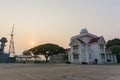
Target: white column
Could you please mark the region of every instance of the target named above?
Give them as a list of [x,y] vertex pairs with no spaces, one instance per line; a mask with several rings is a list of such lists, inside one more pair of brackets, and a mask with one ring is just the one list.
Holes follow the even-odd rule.
[[105,63],[107,63],[107,59],[106,52],[104,56],[105,56]]
[[117,63],[117,57],[118,56],[114,55],[115,63]]
[[67,54],[69,54],[69,59],[68,59],[72,64],[73,62],[73,56],[71,51]]
[[89,65],[90,60],[89,62],[89,54],[90,53],[86,52],[86,61]]
[[113,63],[113,55],[111,55],[111,63]]

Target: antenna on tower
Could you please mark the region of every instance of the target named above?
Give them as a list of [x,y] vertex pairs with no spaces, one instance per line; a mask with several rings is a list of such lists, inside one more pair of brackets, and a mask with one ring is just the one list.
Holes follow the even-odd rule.
[[12,35],[14,32],[14,23],[12,29]]
[[14,35],[14,25],[13,23],[12,31],[10,35],[11,37],[10,42],[9,51],[10,57],[15,57],[15,52],[14,41],[14,37],[13,39]]

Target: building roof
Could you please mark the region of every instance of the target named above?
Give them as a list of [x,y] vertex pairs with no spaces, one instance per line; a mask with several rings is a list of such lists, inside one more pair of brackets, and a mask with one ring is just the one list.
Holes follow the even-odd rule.
[[68,48],[64,50],[69,51],[72,50],[70,49],[72,48]]
[[91,43],[98,42],[101,37],[96,37],[98,38],[93,38],[88,42]]
[[78,38],[75,38],[82,43],[86,43],[85,42]]

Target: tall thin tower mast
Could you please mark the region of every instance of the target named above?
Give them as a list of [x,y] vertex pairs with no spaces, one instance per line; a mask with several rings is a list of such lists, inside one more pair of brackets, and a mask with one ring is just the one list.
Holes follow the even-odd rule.
[[10,42],[9,51],[10,57],[15,57],[15,52],[14,41],[14,37],[13,39],[14,35],[14,24],[12,30],[12,31],[10,35],[11,37]]

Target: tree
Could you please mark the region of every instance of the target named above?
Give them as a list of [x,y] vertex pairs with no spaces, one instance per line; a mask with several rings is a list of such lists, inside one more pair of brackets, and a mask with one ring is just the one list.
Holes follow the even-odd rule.
[[36,55],[44,55],[45,59],[46,57],[46,62],[48,62],[48,58],[52,55],[61,53],[65,53],[65,52],[64,48],[61,47],[55,44],[47,43],[49,44],[46,44],[40,45],[29,50],[32,51],[33,54]]
[[34,47],[34,48],[29,49],[29,53],[30,52],[35,56],[33,56],[35,60],[35,62],[38,57],[40,58],[39,55],[40,55],[38,51],[38,47]]
[[114,54],[119,55],[120,53],[120,46],[113,46],[111,47],[110,48],[111,52]]
[[117,58],[117,62],[120,63],[120,46],[114,46],[110,47],[110,49],[112,53],[112,54],[116,54]]
[[114,38],[116,39],[109,40],[106,45],[106,48],[111,51],[112,54],[116,54],[117,56],[117,61],[120,62],[120,39],[118,38]]
[[31,52],[29,50],[25,50],[23,53],[23,55],[31,55]]
[[120,39],[118,38],[114,38],[116,39],[109,40],[106,45],[107,50],[108,49],[113,46],[120,46]]

